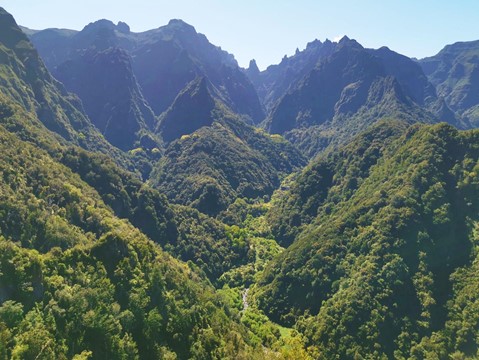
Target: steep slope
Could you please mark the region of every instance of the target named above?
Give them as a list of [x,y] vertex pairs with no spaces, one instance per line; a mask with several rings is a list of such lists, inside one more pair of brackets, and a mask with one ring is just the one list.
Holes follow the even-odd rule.
[[323,43],[317,39],[307,44],[307,47],[302,51],[297,50],[294,56],[289,57],[285,56],[279,64],[275,65],[271,65],[264,71],[260,72],[254,60],[251,61],[246,73],[256,88],[259,96],[261,100],[268,112],[272,109],[276,101],[280,99],[285,93],[311,71],[321,59],[331,54],[335,46],[331,41],[327,40]]
[[[306,65],[306,74],[296,82],[292,82],[288,89],[272,108],[265,122],[268,132],[283,134],[302,149],[309,156],[313,156],[328,145],[331,141],[340,143],[349,140],[353,136],[381,118],[393,117],[413,121],[436,122],[438,118],[458,126],[462,126],[443,102],[436,96],[434,87],[428,81],[418,64],[406,57],[385,48],[381,48],[377,50],[365,49],[355,41],[345,37],[338,43],[317,44],[318,54],[312,58],[318,61],[311,70],[312,62]],[[302,62],[293,60],[300,56],[300,52],[289,60],[300,67]]]
[[158,131],[166,142],[170,142],[181,137],[183,135],[188,135],[202,127],[211,125],[214,119],[212,113],[216,107],[216,101],[210,89],[211,86],[205,77],[199,77],[187,85],[179,94],[169,109],[161,115],[157,131]]
[[136,227],[156,243],[160,244],[165,250],[177,258],[186,261],[191,261],[206,274],[213,283],[226,271],[244,262],[248,241],[242,247],[231,243],[226,233],[226,226],[222,223],[206,216],[193,209],[181,206],[171,206],[164,195],[146,185],[132,174],[118,167],[109,159],[103,156],[89,153],[77,148],[68,148],[63,150],[59,159],[61,163],[67,166],[98,192],[105,204],[111,207],[117,217],[128,219]]
[[[305,160],[293,146],[279,136],[271,136],[244,123],[223,104],[212,96],[204,80],[199,79],[186,89],[161,121],[160,126],[166,139],[178,138],[184,132],[180,138],[170,143],[157,167],[153,172],[150,180],[152,184],[163,192],[174,202],[193,206],[205,214],[216,215],[234,201],[236,197],[255,198],[270,194],[279,185],[280,177],[291,172],[299,166],[304,165]],[[175,132],[170,131],[172,124]],[[205,101],[198,102],[198,97]],[[178,128],[185,130],[178,132]]]
[[[264,116],[258,97],[252,84],[238,66],[233,56],[209,43],[205,36],[197,33],[193,27],[180,20],[173,20],[166,26],[141,34],[142,38],[147,39],[133,54],[135,60],[134,65],[140,82],[150,103],[154,104],[156,113],[164,111],[178,93],[186,84],[197,76],[206,76],[217,89],[221,89],[222,100],[235,112],[245,117],[248,121],[256,123],[262,120]],[[161,53],[161,62],[156,61]],[[169,83],[169,88],[164,85]]]
[[[22,108],[22,116],[17,117],[5,116],[2,121],[8,118],[16,123],[9,124],[11,131],[18,132],[21,136],[39,144],[48,140],[50,144],[60,141],[78,145],[90,150],[94,150],[110,154],[117,162],[130,167],[127,157],[109,144],[91,123],[87,116],[82,111],[82,106],[77,97],[67,92],[60,83],[53,78],[45,67],[37,52],[26,36],[17,25],[13,17],[0,7],[0,104],[10,116],[17,111],[13,109],[18,107]],[[61,136],[62,139],[56,138],[48,130]]]
[[52,29],[36,32],[30,37],[51,70],[71,59],[77,52],[93,46],[106,48],[112,46],[126,50],[132,58],[133,71],[149,104],[157,116],[167,110],[182,89],[198,76],[205,76],[217,89],[221,89],[222,100],[234,111],[243,116],[247,122],[259,122],[265,117],[254,87],[238,66],[232,55],[211,44],[204,35],[197,33],[193,27],[180,20],[171,20],[168,25],[142,33],[132,33],[124,22],[115,25],[106,19],[87,25],[81,32],[72,34],[64,30]]
[[431,57],[420,60],[421,66],[431,82],[436,86],[438,95],[445,98],[446,102],[450,108],[457,112],[474,127],[479,127],[479,41],[471,42],[460,42],[447,46],[436,55]]
[[76,357],[98,359],[112,358],[147,359],[171,357],[184,358],[226,357],[237,356],[247,358],[252,356],[245,328],[229,316],[228,309],[205,279],[198,276],[183,263],[174,260],[129,223],[116,217],[95,190],[45,152],[15,138],[0,126],[0,179],[0,254],[0,352],[4,358],[33,359],[63,359]]
[[64,84],[67,89],[80,97],[86,112],[94,124],[111,144],[125,151],[140,147],[151,149],[155,147],[160,147],[160,141],[151,133],[156,124],[155,116],[144,99],[132,70],[129,56],[125,51],[118,48],[103,49],[99,48],[91,48],[66,61],[54,69],[53,75]]
[[[479,165],[478,131],[459,132],[447,124],[431,126],[414,125],[397,140],[380,140],[390,139],[389,130],[376,138],[371,133],[362,135],[352,147],[343,149],[344,163],[359,167],[359,178],[351,177],[347,166],[338,165],[342,158],[341,152],[337,156],[336,165],[325,157],[304,171],[280,204],[282,211],[310,223],[302,228],[292,245],[267,268],[254,294],[260,306],[277,321],[296,324],[296,328],[306,336],[311,356],[319,359],[360,357],[367,358],[441,358],[454,353],[459,357],[474,356],[479,348],[477,340],[477,276],[477,229],[479,222],[477,169]],[[392,139],[397,138],[397,131],[391,131]],[[355,148],[359,150],[356,155],[350,151]]]
[[283,246],[289,246],[298,234],[317,217],[322,205],[327,204],[331,206],[352,196],[364,180],[369,176],[370,170],[385,154],[393,149],[391,143],[401,136],[406,130],[408,125],[405,121],[387,120],[378,123],[359,135],[349,143],[337,150],[320,157],[307,166],[300,174],[290,181],[292,185],[286,190],[278,191],[272,199],[272,206],[267,215],[268,221],[276,241]]

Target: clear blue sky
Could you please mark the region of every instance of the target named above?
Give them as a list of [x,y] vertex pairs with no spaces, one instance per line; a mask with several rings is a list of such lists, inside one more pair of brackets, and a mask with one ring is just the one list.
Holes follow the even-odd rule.
[[294,0],[134,0],[0,0],[0,5],[13,14],[19,24],[35,29],[53,27],[81,29],[88,23],[104,17],[115,22],[120,20],[128,23],[133,31],[143,31],[164,25],[172,18],[180,18],[194,26],[198,32],[204,33],[211,42],[234,54],[240,65],[246,66],[251,58],[255,58],[260,68],[265,68],[268,64],[278,63],[285,54],[292,55],[297,47],[303,49],[306,43],[315,39],[339,39],[343,34],[358,40],[363,46],[376,48],[385,45],[396,51],[411,57],[422,57],[434,55],[445,45],[453,42],[479,39],[479,0]]

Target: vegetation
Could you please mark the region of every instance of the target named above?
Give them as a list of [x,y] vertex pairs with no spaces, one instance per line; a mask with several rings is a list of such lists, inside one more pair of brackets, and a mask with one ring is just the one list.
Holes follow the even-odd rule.
[[169,256],[126,221],[118,219],[103,202],[97,192],[64,166],[59,164],[46,153],[18,140],[0,128],[1,159],[0,222],[1,240],[0,279],[2,304],[0,308],[1,350],[3,357],[20,359],[90,357],[98,359],[111,358],[156,358],[177,356],[181,358],[220,358],[234,354],[247,354],[252,351],[245,328],[230,316],[228,308],[214,292],[208,281]]
[[350,198],[369,174],[370,170],[385,153],[393,150],[392,142],[402,135],[407,127],[407,123],[391,120],[387,120],[379,123],[358,136],[349,144],[337,150],[321,156],[304,169],[302,173],[295,178],[283,183],[282,190],[278,191],[272,200],[272,206],[267,216],[275,238],[281,245],[290,245],[303,228],[309,224],[318,216],[318,212],[323,205],[329,207],[329,211],[337,204]]
[[90,150],[101,151],[109,154],[123,162],[124,156],[107,142],[80,109],[81,105],[77,97],[66,92],[58,81],[53,78],[45,67],[37,52],[24,33],[20,30],[12,16],[0,8],[0,78],[2,82],[0,93],[12,102],[19,104],[22,108],[34,116],[48,129],[58,134],[64,139],[74,144],[79,145]]
[[[298,218],[310,223],[297,230],[292,227],[290,233],[298,233],[293,244],[267,267],[256,289],[259,307],[273,319],[283,324],[295,325],[296,329],[305,335],[308,350],[313,357],[327,359],[337,356],[341,358],[442,358],[449,353],[459,357],[474,356],[478,352],[476,305],[471,276],[477,259],[478,184],[477,177],[479,153],[477,131],[460,132],[442,123],[435,126],[413,126],[384,150],[368,144],[368,136],[358,139],[366,149],[377,149],[378,159],[359,153],[352,163],[365,165],[358,171],[366,176],[352,182],[348,172],[341,172],[342,166],[328,168],[328,159],[321,159],[299,176],[296,187],[291,190],[292,198],[281,201],[285,218],[290,210],[296,212]],[[332,185],[315,195],[307,192],[315,181],[308,182],[308,176]]]
[[226,208],[238,198],[256,198],[270,195],[280,182],[280,178],[304,163],[304,159],[293,146],[280,137],[273,137],[247,125],[228,112],[226,108],[218,107],[212,117],[217,120],[210,126],[205,126],[189,135],[185,135],[170,144],[151,176],[151,185],[167,195],[170,200],[176,203],[191,206],[206,214],[215,216]]
[[[460,131],[445,123],[433,125],[440,118],[458,126],[470,126],[478,109],[467,89],[474,89],[475,44],[458,44],[423,63],[438,88],[453,93],[446,101],[439,99],[417,62],[386,49],[368,50],[345,37],[338,43],[311,42],[305,50],[260,73],[254,61],[244,73],[232,58],[179,19],[153,32],[133,34],[126,24],[101,20],[80,31],[29,32],[41,46],[49,66],[60,65],[65,79],[80,94],[93,122],[84,114],[82,103],[51,76],[31,44],[9,14],[0,8],[0,359],[393,359],[463,359],[479,357],[479,131]],[[247,76],[251,77],[270,115],[263,124],[286,138],[247,124],[261,120],[263,110]],[[448,71],[449,53],[467,71]],[[471,100],[458,117],[447,106],[466,104],[458,98]],[[156,100],[154,107],[156,119],[145,100]],[[78,83],[85,71],[97,74]],[[50,50],[44,46],[49,39],[57,41]],[[101,82],[100,94],[88,90]]]

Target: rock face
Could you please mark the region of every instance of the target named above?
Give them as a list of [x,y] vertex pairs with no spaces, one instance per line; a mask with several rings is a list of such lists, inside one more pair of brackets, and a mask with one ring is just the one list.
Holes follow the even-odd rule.
[[205,76],[217,89],[221,89],[221,95],[224,101],[232,110],[256,123],[262,120],[264,116],[260,103],[253,86],[247,77],[239,68],[236,61],[232,55],[211,44],[204,35],[197,33],[193,27],[180,20],[173,20],[166,26],[141,34],[141,39],[145,39],[132,54],[134,58],[134,68],[146,97],[154,109],[156,114],[159,114],[167,109],[177,95],[187,84],[198,76]]
[[190,134],[203,126],[208,126],[212,124],[213,120],[213,116],[212,112],[215,108],[215,101],[208,88],[208,80],[204,77],[199,77],[191,82],[177,97],[174,102],[166,112],[164,112],[160,119],[158,131],[166,142],[170,142],[184,135]]
[[49,29],[33,33],[31,38],[50,69],[54,70],[92,47],[102,50],[112,47],[120,48],[130,54],[133,72],[147,102],[157,116],[167,110],[179,94],[188,84],[199,76],[205,76],[219,91],[223,101],[248,122],[257,123],[264,119],[264,113],[254,87],[248,78],[238,66],[236,61],[232,55],[211,44],[204,35],[197,33],[194,27],[180,20],[171,20],[168,25],[141,33],[132,33],[124,22],[117,25],[107,20],[101,20],[86,26],[80,33],[67,30]]
[[473,41],[471,42],[460,42],[447,46],[436,55],[420,60],[420,64],[431,83],[435,85],[439,96],[444,98],[447,105],[465,119],[463,120],[473,127],[479,127],[479,41]]
[[312,70],[320,59],[330,54],[334,44],[328,40],[323,43],[318,40],[309,43],[304,51],[297,51],[294,56],[290,57],[285,56],[279,64],[270,66],[264,71],[258,74],[255,69],[256,63],[250,63],[250,67],[246,72],[257,89],[259,97],[268,111],[272,108],[278,99],[286,93],[289,88],[297,83],[308,73]]
[[418,63],[385,47],[376,50],[364,48],[354,40],[345,37],[337,43],[314,41],[303,51],[298,51],[291,58],[285,57],[279,65],[271,66],[264,71],[254,75],[255,71],[249,68],[246,72],[256,86],[269,111],[264,125],[269,132],[283,134],[310,155],[313,155],[333,141],[347,140],[374,122],[386,117],[396,117],[412,122],[434,122],[442,120],[461,127],[454,113],[437,96],[434,86],[430,83]]
[[[445,121],[459,127],[470,127],[475,118],[474,81],[474,66],[469,73],[470,85],[456,87],[462,90],[448,96],[438,86],[439,98],[436,93],[436,83],[431,83],[418,63],[385,47],[376,50],[363,48],[359,43],[346,37],[337,42],[313,40],[303,51],[297,50],[293,56],[283,58],[280,64],[270,66],[264,71],[259,70],[255,61],[251,61],[248,69],[240,69],[232,55],[213,45],[190,25],[180,20],[171,20],[168,25],[141,33],[132,33],[126,23],[115,24],[107,19],[88,24],[81,32],[53,29],[28,33],[54,74],[65,83],[67,89],[77,93],[83,101],[87,112],[109,141],[123,149],[133,149],[146,136],[153,147],[160,143],[156,136],[161,133],[170,141],[207,123],[206,116],[198,116],[181,109],[186,101],[185,90],[199,78],[205,78],[209,94],[202,110],[212,106],[211,98],[217,99],[247,123],[254,124],[261,122],[269,132],[283,134],[312,156],[333,141],[346,140],[380,118],[395,117],[411,121],[433,122]],[[124,81],[122,87],[129,89],[122,95],[118,91],[119,82],[100,95],[111,105],[99,109],[91,94],[103,86],[113,70]],[[102,62],[98,60],[106,57],[118,64],[114,69],[96,69],[100,76],[84,81],[81,73],[93,71],[91,66],[101,66]],[[161,126],[153,117],[161,118]],[[196,108],[201,107],[198,99],[196,104]],[[461,73],[458,65],[455,73]],[[128,136],[121,131],[128,131]]]
[[279,185],[282,174],[288,174],[306,164],[305,159],[296,148],[279,136],[272,136],[261,130],[245,123],[219,98],[215,88],[204,76],[194,80],[180,93],[172,106],[161,116],[158,131],[166,142],[164,157],[155,167],[150,178],[150,183],[168,196],[170,200],[176,203],[191,206],[206,214],[215,216],[232,204],[237,197],[252,198],[267,196]]
[[[150,133],[156,123],[155,116],[143,97],[135,77],[132,71],[130,58],[126,51],[116,47],[111,47],[104,50],[99,50],[92,48],[65,62],[55,68],[54,74],[65,86],[68,90],[77,94],[82,100],[86,112],[100,131],[111,144],[123,150],[128,150],[138,147],[145,136],[151,139],[156,138]],[[155,146],[155,140],[151,146]]]

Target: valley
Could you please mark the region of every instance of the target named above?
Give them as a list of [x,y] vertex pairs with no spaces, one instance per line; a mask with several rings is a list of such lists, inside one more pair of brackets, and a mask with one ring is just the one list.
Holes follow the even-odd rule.
[[177,19],[150,31],[133,32],[126,23],[101,20],[87,24],[81,31],[64,29],[34,30],[19,26],[13,16],[0,7],[0,359],[472,359],[479,354],[479,116],[478,41],[448,45],[439,54],[417,61],[385,47],[370,49],[345,36],[337,41],[311,41],[306,48],[261,71],[253,59],[245,70],[230,53],[211,43],[189,23]]

